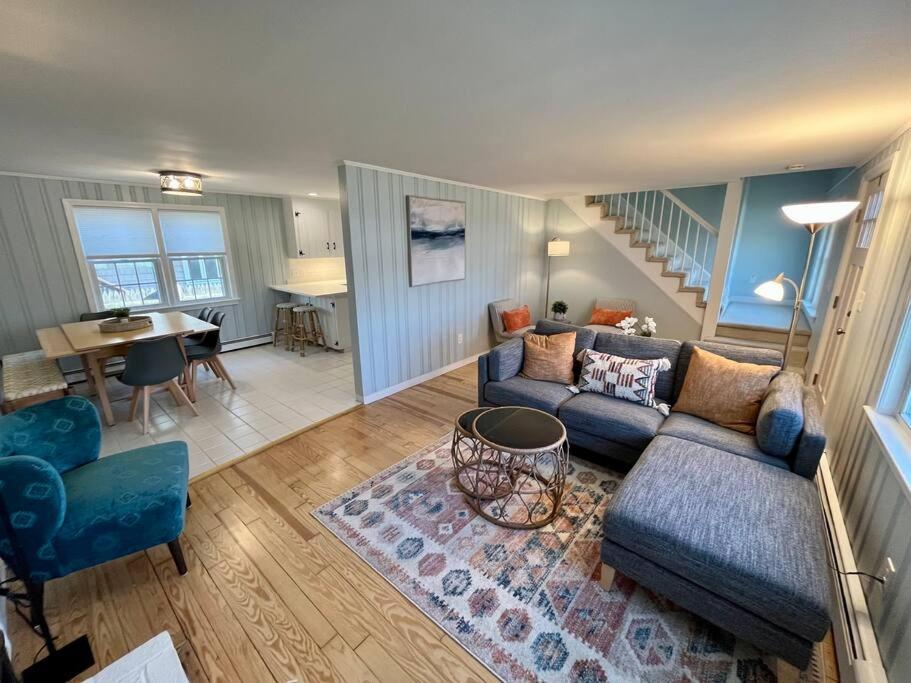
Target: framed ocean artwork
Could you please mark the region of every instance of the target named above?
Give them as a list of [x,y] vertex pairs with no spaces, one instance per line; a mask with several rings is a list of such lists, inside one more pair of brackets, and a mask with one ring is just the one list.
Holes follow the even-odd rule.
[[462,201],[442,200],[408,195],[406,199],[406,212],[408,217],[410,282],[411,287],[449,281],[465,279],[465,243],[466,203]]

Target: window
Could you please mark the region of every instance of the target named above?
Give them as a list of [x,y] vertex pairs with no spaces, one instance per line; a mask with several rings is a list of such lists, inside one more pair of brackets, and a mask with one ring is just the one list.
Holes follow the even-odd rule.
[[856,247],[863,249],[868,249],[872,241],[876,223],[882,204],[884,189],[880,188],[869,195],[865,203],[863,216],[861,220]]
[[218,208],[176,207],[165,205],[135,204],[65,200],[77,250],[83,256],[82,271],[88,293],[98,309],[126,306],[137,309],[173,306],[185,303],[208,302],[231,297],[228,252],[223,212]]

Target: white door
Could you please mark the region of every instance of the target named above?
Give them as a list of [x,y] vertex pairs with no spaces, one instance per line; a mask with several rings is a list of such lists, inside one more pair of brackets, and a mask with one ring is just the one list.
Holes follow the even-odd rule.
[[834,323],[831,327],[830,338],[826,346],[816,379],[823,400],[827,399],[827,391],[834,374],[842,348],[844,336],[851,322],[852,313],[857,303],[858,287],[881,209],[886,181],[888,173],[883,174],[867,182],[862,203],[852,227],[852,247],[841,287],[833,302],[834,314]]

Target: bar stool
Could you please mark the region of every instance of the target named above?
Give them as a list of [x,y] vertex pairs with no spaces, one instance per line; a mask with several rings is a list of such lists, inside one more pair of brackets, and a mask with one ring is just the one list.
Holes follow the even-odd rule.
[[295,341],[300,342],[300,355],[305,357],[305,346],[309,342],[326,346],[325,339],[319,318],[318,311],[314,306],[306,305],[293,307],[292,315],[291,350],[293,350]]
[[273,345],[277,347],[279,336],[283,339],[286,350],[290,350],[290,333],[292,325],[292,309],[299,305],[291,302],[279,303],[275,305],[273,331]]

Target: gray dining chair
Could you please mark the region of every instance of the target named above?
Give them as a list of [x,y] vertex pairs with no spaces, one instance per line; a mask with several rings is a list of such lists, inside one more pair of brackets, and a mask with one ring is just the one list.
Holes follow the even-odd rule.
[[88,312],[80,314],[79,319],[80,322],[102,320],[114,317],[113,311],[109,310],[103,310],[105,311],[92,312]]
[[134,421],[139,399],[141,393],[143,403],[142,424],[144,435],[149,433],[149,415],[152,390],[162,389],[167,390],[173,397],[177,405],[187,405],[196,416],[198,411],[177,381],[181,374],[187,370],[187,361],[181,341],[175,337],[167,337],[159,339],[135,342],[129,349],[126,356],[126,366],[119,380],[124,384],[133,387],[129,412],[129,421]]
[[198,367],[203,365],[212,371],[218,378],[227,382],[231,388],[237,390],[233,380],[219,357],[221,350],[220,331],[226,315],[222,312],[217,312],[210,321],[219,328],[205,333],[202,342],[185,348],[188,363],[187,378],[187,386],[191,400],[195,401],[197,397],[197,383],[196,379]]

